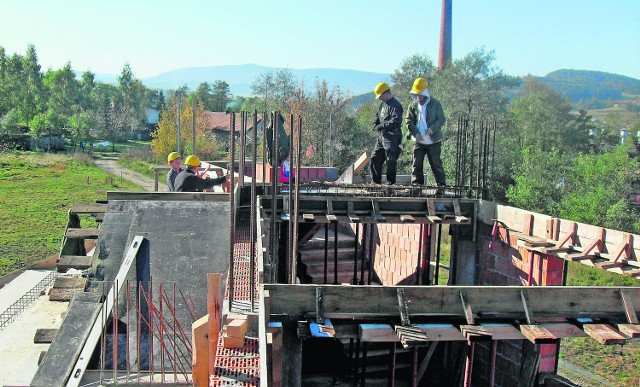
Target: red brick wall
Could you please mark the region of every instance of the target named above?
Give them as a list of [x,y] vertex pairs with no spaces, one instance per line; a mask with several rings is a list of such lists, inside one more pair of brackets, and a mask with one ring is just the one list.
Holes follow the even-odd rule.
[[[476,284],[481,285],[527,285],[529,281],[531,262],[533,257],[532,286],[563,285],[564,260],[556,257],[538,254],[530,254],[526,248],[517,246],[517,238],[508,234],[502,228],[500,236],[495,239],[490,250],[492,226],[480,224],[478,230],[478,256],[476,268]],[[386,224],[378,224],[375,228],[373,270],[383,285],[416,284],[416,268],[420,245],[420,225]],[[529,356],[534,349],[533,345],[524,340],[508,340],[498,342],[498,352],[496,360],[496,384],[500,386],[517,385],[521,364],[524,357]],[[488,384],[490,344],[477,343],[476,348],[475,363],[473,375],[474,384],[483,385]],[[553,344],[540,345],[539,372],[555,372],[557,352],[557,346]]]
[[[373,271],[383,286],[389,286],[403,284],[408,285],[412,285],[416,284],[416,275],[418,259],[418,254],[422,253],[420,249],[420,225],[388,224],[378,224],[374,226],[374,248]],[[369,244],[367,242],[366,251],[367,257],[370,257]]]

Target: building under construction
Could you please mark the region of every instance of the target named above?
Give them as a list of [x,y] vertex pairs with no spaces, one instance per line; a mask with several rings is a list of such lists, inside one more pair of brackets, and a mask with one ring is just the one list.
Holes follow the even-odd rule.
[[[300,156],[302,117],[287,117],[294,178],[287,184],[278,183],[277,169],[264,162],[270,155],[258,154],[258,144],[267,142],[265,131],[247,130],[259,119],[258,114],[231,114],[230,127],[240,127],[238,140],[231,130],[229,160],[213,168],[235,176],[223,192],[187,193],[161,192],[108,192],[105,201],[72,207],[49,297],[69,304],[60,329],[39,331],[51,343],[30,383],[34,386],[122,385],[277,386],[353,385],[368,386],[572,386],[571,382],[557,375],[560,339],[587,336],[603,345],[622,344],[640,335],[637,312],[640,308],[640,287],[565,287],[569,260],[624,275],[640,277],[639,236],[530,212],[484,200],[487,181],[490,177],[496,124],[460,119],[450,128],[456,151],[454,184],[443,190],[428,186],[366,184],[359,178],[369,159],[364,155],[339,177],[333,168],[301,167]],[[87,213],[100,221],[97,229],[81,227]],[[272,143],[278,144],[281,133],[274,129]]]

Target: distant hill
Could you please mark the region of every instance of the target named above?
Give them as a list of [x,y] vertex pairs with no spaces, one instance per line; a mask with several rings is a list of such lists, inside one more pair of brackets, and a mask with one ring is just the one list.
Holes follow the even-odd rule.
[[625,76],[603,72],[594,71],[561,69],[550,73],[543,77],[535,77],[540,82],[546,84],[559,93],[573,104],[581,107],[590,109],[606,107],[613,105],[614,101],[619,101],[629,98],[629,95],[640,95],[640,80]]
[[[143,78],[141,80],[145,86],[158,89],[174,89],[186,84],[190,90],[195,90],[201,82],[211,83],[217,80],[222,80],[228,82],[232,94],[246,96],[251,94],[250,86],[257,76],[268,71],[275,71],[279,68],[262,66],[253,64],[233,65],[206,67],[185,68],[166,72],[153,77]],[[370,91],[378,82],[387,81],[391,78],[389,74],[369,72],[345,69],[318,68],[314,69],[289,69],[298,80],[304,80],[306,86],[310,89],[314,86],[316,80],[326,80],[331,88],[338,84],[343,92],[355,95]],[[97,80],[101,81],[100,77],[96,76]]]

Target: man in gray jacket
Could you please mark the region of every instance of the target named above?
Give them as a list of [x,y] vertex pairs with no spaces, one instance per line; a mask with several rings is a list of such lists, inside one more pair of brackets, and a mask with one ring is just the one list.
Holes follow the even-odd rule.
[[441,158],[442,132],[442,128],[445,123],[445,115],[441,103],[437,100],[429,95],[427,81],[423,78],[417,78],[414,83],[410,94],[416,99],[409,105],[406,116],[406,121],[408,132],[408,137],[412,137],[415,142],[413,152],[412,177],[412,184],[424,185],[424,174],[423,167],[425,154],[427,157],[437,185],[441,190],[446,184],[446,177]]

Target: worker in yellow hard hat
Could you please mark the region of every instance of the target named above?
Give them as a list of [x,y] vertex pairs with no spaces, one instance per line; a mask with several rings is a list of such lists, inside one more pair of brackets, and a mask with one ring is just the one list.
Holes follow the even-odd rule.
[[423,163],[426,155],[438,187],[438,193],[442,193],[447,181],[441,158],[442,134],[442,129],[446,121],[444,111],[440,102],[429,95],[427,79],[417,78],[414,82],[410,93],[414,98],[407,110],[406,117],[406,123],[408,131],[408,137],[412,137],[414,141],[412,173],[412,184],[424,185],[424,178]]
[[182,171],[181,164],[182,156],[177,152],[172,152],[168,155],[167,159],[168,165],[172,168],[168,172],[166,178],[166,184],[169,192],[175,192],[175,180],[178,174]]
[[397,166],[397,160],[401,151],[400,147],[402,139],[401,128],[403,115],[403,109],[400,103],[391,93],[390,88],[385,82],[375,85],[374,92],[375,97],[381,101],[373,125],[373,129],[379,133],[379,136],[371,156],[370,170],[373,182],[377,184],[381,184],[382,176],[382,168],[386,160],[386,176],[388,184],[395,184],[396,180]]
[[212,179],[205,178],[205,179],[199,177],[198,170],[201,164],[200,159],[194,155],[190,155],[185,160],[186,169],[179,173],[175,181],[175,188],[177,192],[201,192],[206,189],[210,189],[215,185],[223,184],[228,178],[224,176]]

